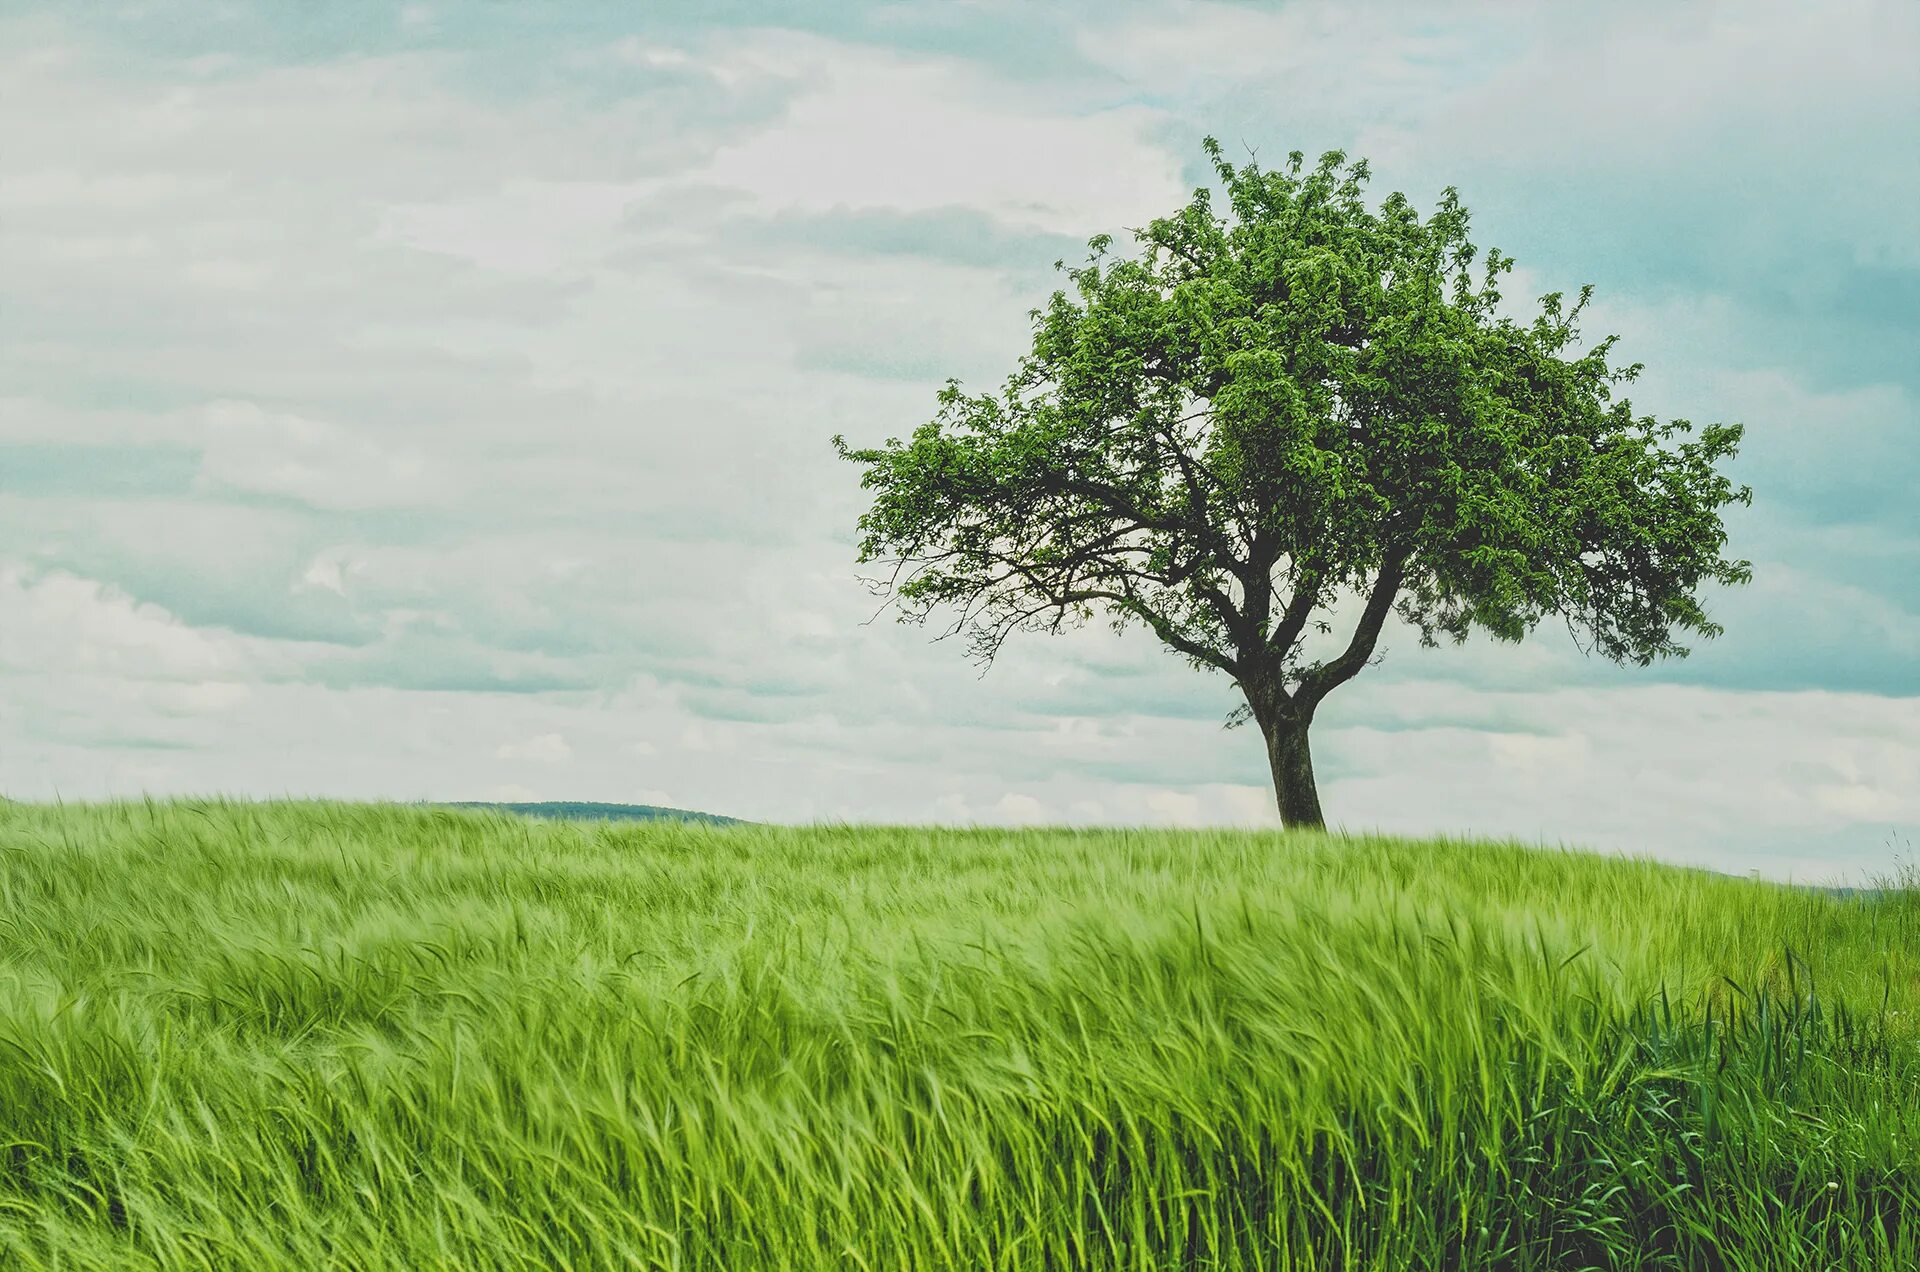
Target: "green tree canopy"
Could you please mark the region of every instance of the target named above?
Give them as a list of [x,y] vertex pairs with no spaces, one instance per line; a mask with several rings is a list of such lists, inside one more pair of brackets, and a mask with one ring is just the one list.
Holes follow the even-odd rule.
[[[1557,615],[1588,651],[1634,665],[1687,653],[1682,637],[1718,634],[1697,596],[1704,581],[1745,582],[1749,563],[1724,557],[1723,506],[1750,498],[1718,469],[1736,451],[1741,427],[1639,417],[1617,389],[1641,368],[1612,365],[1613,337],[1580,352],[1578,321],[1591,293],[1546,295],[1529,322],[1502,315],[1498,283],[1513,261],[1489,250],[1476,273],[1467,212],[1452,187],[1425,218],[1398,192],[1369,207],[1366,164],[1331,151],[1310,169],[1296,151],[1283,169],[1231,165],[1208,139],[1225,206],[1205,187],[1181,210],[1134,233],[1139,251],[1119,257],[1103,235],[1033,321],[1033,346],[999,392],[969,393],[950,380],[931,422],[878,448],[835,447],[865,467],[860,561],[892,567],[877,583],[910,622],[949,606],[984,663],[1014,630],[1057,630],[1102,614],[1118,628],[1139,623],[1192,663],[1233,676],[1266,739],[1280,813],[1289,824],[1322,825],[1306,732],[1320,701],[1372,661],[1387,617],[1395,611],[1429,644],[1480,630],[1512,642]],[[1308,637],[1340,618],[1342,638],[1314,658]]]

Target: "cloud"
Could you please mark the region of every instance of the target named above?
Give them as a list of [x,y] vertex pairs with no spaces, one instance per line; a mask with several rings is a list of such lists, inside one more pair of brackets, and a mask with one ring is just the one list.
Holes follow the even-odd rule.
[[37,576],[15,566],[0,569],[0,609],[9,619],[0,629],[0,664],[21,671],[113,672],[146,679],[200,679],[240,673],[253,658],[255,648],[237,638],[188,626],[158,606],[138,602],[102,582],[57,572]]
[[197,453],[189,448],[167,445],[112,446],[48,442],[0,443],[0,493],[37,499],[82,496],[123,498],[178,497],[189,493],[200,461]]
[[[1181,101],[1230,147],[1249,146],[1267,163],[1281,161],[1290,149],[1331,148],[1358,121],[1415,117],[1429,103],[1473,83],[1511,56],[1530,19],[1506,6],[1484,3],[1455,6],[1445,22],[1414,20],[1413,6],[1389,3],[1358,8],[1316,0],[1271,9],[1237,4],[1177,0],[1169,4],[1142,5],[1118,21],[1081,24],[1076,32],[1081,53],[1136,88]],[[1293,134],[1271,140],[1276,118]],[[1281,116],[1258,118],[1280,102],[1288,109]]]
[[545,733],[518,743],[502,743],[495,751],[496,758],[504,760],[519,760],[542,764],[561,764],[570,760],[574,752],[563,736],[556,733]]
[[1030,795],[1010,791],[996,802],[994,807],[1000,818],[1016,823],[1037,823],[1046,819],[1047,809],[1041,801]]
[[205,408],[208,436],[199,476],[204,487],[287,497],[321,508],[356,509],[389,505],[412,506],[445,497],[445,476],[418,453],[392,450],[331,423],[284,412],[268,412],[251,402],[217,401]]
[[1156,790],[1146,797],[1147,807],[1159,815],[1161,820],[1177,824],[1191,824],[1198,819],[1201,808],[1200,799],[1189,793],[1170,790]]
[[520,180],[481,195],[451,202],[403,205],[388,209],[379,237],[413,248],[453,256],[492,270],[543,277],[559,273],[578,273],[597,264],[606,239],[625,222],[631,205],[659,187],[659,182],[552,181],[540,182]]
[[841,208],[926,212],[952,208],[975,209],[1011,226],[1079,236],[1158,215],[1182,192],[1178,163],[1152,136],[1163,116],[1151,107],[1127,105],[1068,115],[1046,100],[957,59],[917,56],[789,34],[770,34],[735,43],[721,55],[723,66],[740,75],[775,75],[804,83],[775,125],[719,149],[701,179],[751,192],[776,207],[822,213]]
[[1816,692],[1746,694],[1658,684],[1629,690],[1496,694],[1440,683],[1393,686],[1355,682],[1321,712],[1318,754],[1333,757],[1337,766],[1324,798],[1346,824],[1406,831],[1423,822],[1481,833],[1546,836],[1727,866],[1745,858],[1775,873],[1842,869],[1844,861],[1821,862],[1813,844],[1849,825],[1864,851],[1920,814],[1920,699]]
[[307,568],[295,585],[295,589],[316,588],[331,592],[344,598],[346,594],[345,568],[340,560],[317,557]]
[[1082,226],[1060,233],[1014,229],[980,208],[956,207],[904,212],[883,208],[836,206],[821,212],[787,211],[758,217],[738,216],[733,233],[775,248],[816,250],[851,259],[903,256],[1001,273],[1017,273],[1025,280],[1051,281],[1046,272],[1058,260],[1079,261],[1092,230]]

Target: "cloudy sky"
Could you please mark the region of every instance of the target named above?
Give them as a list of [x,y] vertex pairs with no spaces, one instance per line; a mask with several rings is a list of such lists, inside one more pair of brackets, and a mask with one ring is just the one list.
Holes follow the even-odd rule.
[[1907,3],[1408,7],[959,1],[939,4],[4,4],[0,19],[0,792],[31,800],[175,792],[387,798],[570,798],[662,803],[770,820],[1271,824],[1258,738],[1221,727],[1234,693],[1132,635],[1017,638],[987,676],[924,630],[877,621],[853,560],[858,476],[827,444],[899,436],[927,418],[940,380],[997,381],[1024,346],[1027,315],[1088,238],[1172,210],[1206,177],[1201,137],[1272,160],[1341,146],[1424,207],[1457,184],[1481,241],[1519,258],[1512,296],[1597,285],[1589,332],[1619,332],[1643,411],[1748,425],[1737,473],[1757,494],[1729,523],[1755,583],[1710,602],[1729,632],[1684,662],[1635,671],[1584,660],[1563,632],[1421,652],[1407,636],[1321,711],[1315,746],[1329,818],[1351,829],[1513,835],[1798,877],[1861,876],[1920,843],[1920,98],[1920,6]]

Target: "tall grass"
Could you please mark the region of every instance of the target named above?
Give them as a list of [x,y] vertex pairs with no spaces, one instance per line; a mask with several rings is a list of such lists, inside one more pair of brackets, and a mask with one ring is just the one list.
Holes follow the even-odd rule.
[[1496,845],[1272,835],[544,825],[464,812],[329,804],[179,802],[56,808],[0,803],[0,1266],[12,1268],[1682,1268],[1920,1267],[1920,1033],[1920,905],[1909,891],[1845,899],[1641,862]]

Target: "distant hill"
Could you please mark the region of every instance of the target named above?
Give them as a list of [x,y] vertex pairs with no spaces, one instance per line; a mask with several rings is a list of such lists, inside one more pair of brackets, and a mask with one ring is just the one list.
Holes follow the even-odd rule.
[[568,801],[514,802],[452,801],[438,805],[444,807],[494,811],[532,817],[562,820],[648,821],[675,820],[714,825],[733,825],[748,824],[738,819],[701,812],[646,805]]

